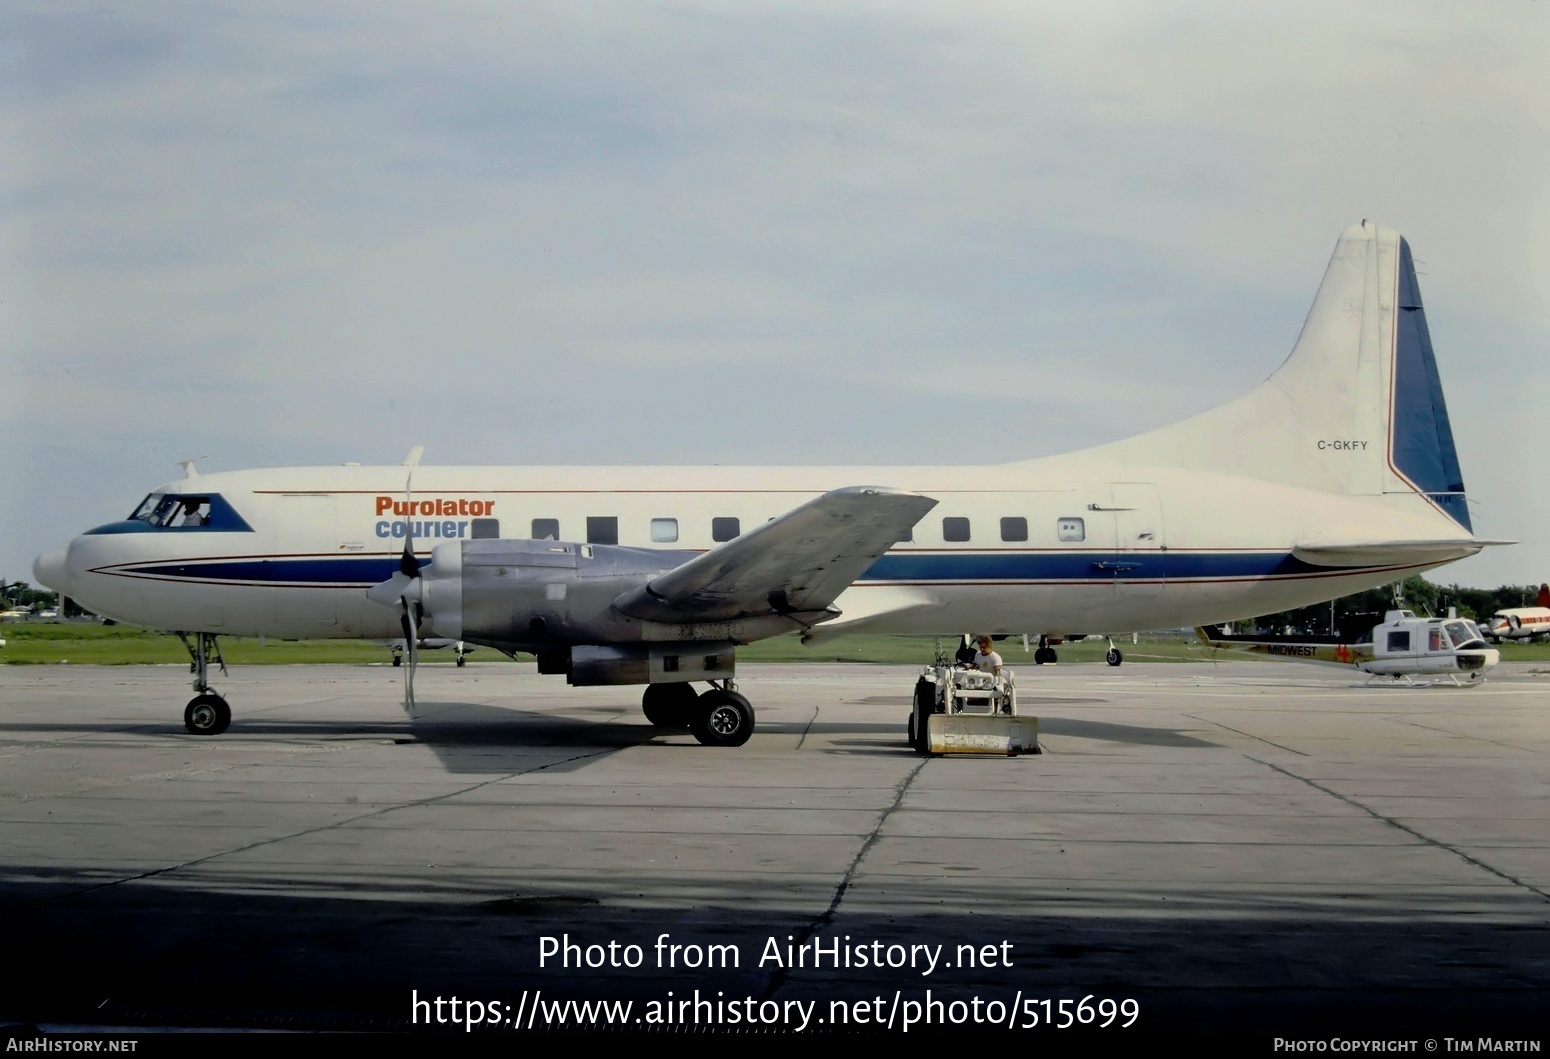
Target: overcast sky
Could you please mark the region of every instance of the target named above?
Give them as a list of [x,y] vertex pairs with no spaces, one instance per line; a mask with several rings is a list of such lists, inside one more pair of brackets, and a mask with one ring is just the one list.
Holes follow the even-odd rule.
[[[982,463],[1064,452],[1162,425],[1247,391],[1290,351],[1339,232],[1363,217],[1400,229],[1414,249],[1477,532],[1526,541],[1434,572],[1432,578],[1481,586],[1550,580],[1546,412],[1550,410],[1549,3],[965,3],[321,2],[84,4],[6,0],[0,25],[0,576],[29,579],[32,557],[128,510],[184,458],[209,455],[204,470],[352,461],[396,463],[417,443],[430,463]],[[946,393],[982,394],[983,419],[944,415]]]

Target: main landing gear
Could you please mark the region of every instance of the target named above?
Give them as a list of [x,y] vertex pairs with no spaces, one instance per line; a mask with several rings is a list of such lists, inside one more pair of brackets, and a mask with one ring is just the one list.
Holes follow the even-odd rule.
[[1034,653],[1034,661],[1036,665],[1057,664],[1058,660],[1054,647],[1048,645],[1048,637],[1042,633],[1039,637],[1039,644]]
[[755,720],[754,711],[748,699],[733,689],[731,680],[722,680],[702,694],[696,693],[692,685],[686,682],[648,685],[643,695],[643,711],[652,725],[667,729],[689,729],[701,745],[735,747],[747,742],[753,731]]
[[197,694],[187,705],[184,715],[185,728],[193,735],[216,736],[227,730],[231,720],[231,710],[225,699],[211,689],[208,680],[208,670],[212,657],[219,666],[223,675],[228,673],[215,635],[199,632],[194,634],[195,642],[191,644],[186,633],[178,634],[193,659],[191,670],[194,674],[193,687]]

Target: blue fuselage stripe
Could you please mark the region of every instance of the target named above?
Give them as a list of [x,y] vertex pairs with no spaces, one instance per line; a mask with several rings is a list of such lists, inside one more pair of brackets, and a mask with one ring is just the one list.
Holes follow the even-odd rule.
[[[917,583],[1129,581],[1184,581],[1202,579],[1285,577],[1331,572],[1331,568],[1312,565],[1283,552],[1009,552],[951,552],[894,553],[882,556],[858,579],[860,583],[899,582]],[[389,579],[399,567],[398,557],[360,557],[188,560],[117,567],[112,572],[125,575],[189,581],[287,585],[359,585],[365,588]]]

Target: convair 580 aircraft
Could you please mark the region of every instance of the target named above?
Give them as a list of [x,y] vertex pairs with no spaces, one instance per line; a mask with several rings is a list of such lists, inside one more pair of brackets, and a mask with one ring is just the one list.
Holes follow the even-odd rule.
[[[196,695],[184,715],[191,733],[224,731],[231,711],[206,681],[216,635],[378,639],[435,636],[537,654],[541,673],[565,674],[572,685],[644,684],[646,717],[663,726],[689,726],[703,744],[740,745],[752,732],[753,709],[733,685],[736,646],[797,629],[809,639],[856,631],[923,634],[1121,631],[1204,625],[1302,606],[1374,586],[1478,552],[1487,542],[1475,538],[1408,244],[1393,231],[1362,222],[1342,234],[1294,350],[1272,377],[1246,396],[1171,427],[1081,452],[966,471],[956,467],[314,467],[190,475],[157,488],[124,520],[90,530],[35,563],[35,578],[107,616],[195,636]],[[412,708],[412,653],[405,700]]]

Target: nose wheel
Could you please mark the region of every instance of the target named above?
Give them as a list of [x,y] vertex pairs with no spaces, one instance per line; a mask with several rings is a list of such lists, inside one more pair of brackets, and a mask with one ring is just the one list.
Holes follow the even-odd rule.
[[193,735],[212,736],[222,734],[228,727],[231,720],[230,707],[222,697],[212,692],[207,692],[198,695],[190,701],[185,710],[184,719],[186,729]]

